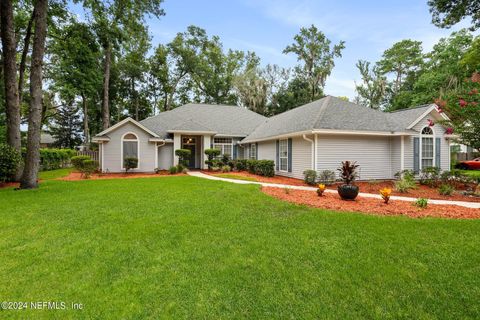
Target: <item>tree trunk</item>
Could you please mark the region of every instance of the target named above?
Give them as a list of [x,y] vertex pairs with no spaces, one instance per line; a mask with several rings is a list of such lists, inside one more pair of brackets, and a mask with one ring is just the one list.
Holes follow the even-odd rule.
[[22,101],[23,90],[24,80],[24,76],[26,67],[26,63],[27,57],[29,51],[30,41],[32,33],[33,21],[35,13],[35,9],[34,9],[31,16],[26,30],[26,34],[24,39],[24,43],[19,69],[18,91],[19,93],[19,103],[23,102]]
[[[14,28],[13,8],[11,0],[1,0],[0,14],[1,22],[1,31],[4,72],[5,99],[6,105],[7,139],[7,143],[20,152],[21,149],[20,121],[21,122],[17,81],[16,76],[17,69],[16,66],[16,44]],[[19,168],[15,175],[15,180],[19,180],[21,176],[21,168]]]
[[109,42],[104,49],[104,74],[103,89],[102,112],[102,122],[104,130],[110,127],[110,121],[109,98],[109,85],[110,79],[111,57],[111,45]]
[[139,107],[137,94],[135,88],[135,80],[133,77],[131,80],[131,84],[132,96],[134,101],[135,113],[135,120],[138,121],[139,121]]
[[40,142],[42,110],[42,67],[45,49],[45,42],[47,30],[47,20],[48,0],[37,0],[35,3],[35,10],[34,21],[35,25],[30,76],[30,93],[31,97],[28,120],[27,151],[25,161],[25,166],[20,186],[21,189],[29,189],[38,187],[38,183],[37,179],[38,175],[40,160],[40,156],[39,152]]
[[88,114],[88,110],[87,101],[84,93],[81,94],[82,99],[83,111],[84,116],[83,120],[84,132],[84,143],[87,149],[90,149],[90,138],[89,127]]

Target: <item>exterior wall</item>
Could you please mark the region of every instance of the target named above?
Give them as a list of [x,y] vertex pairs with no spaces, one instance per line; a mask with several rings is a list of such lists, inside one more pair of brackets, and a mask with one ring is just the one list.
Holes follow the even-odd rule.
[[353,136],[343,135],[339,136],[329,135],[317,135],[317,170],[331,170],[336,172],[342,161],[349,160],[356,161],[359,166],[359,180],[388,179],[392,179],[391,150],[390,137],[364,136]]
[[273,141],[258,142],[257,157],[258,160],[271,160],[275,161],[276,159],[276,140],[271,140]]
[[146,132],[132,123],[127,123],[108,134],[110,141],[102,145],[103,160],[103,171],[114,172],[119,172],[123,171],[122,166],[122,136],[126,133],[131,132],[137,135],[139,142],[139,168],[131,171],[140,172],[153,172],[156,167],[155,160],[155,143],[147,141],[152,137]]
[[[448,140],[444,138],[445,132],[446,129],[440,124],[436,123],[432,128],[434,132],[434,138],[441,138],[440,163],[440,168],[442,171],[446,171],[450,170],[450,144]],[[408,138],[406,137],[406,141],[409,140],[409,145],[405,144],[405,162],[406,166],[405,169],[413,170],[413,137]],[[427,119],[435,120],[439,116],[435,115],[436,111],[431,111],[433,112],[426,116],[411,129],[420,133],[423,128],[428,125]]]
[[[392,137],[390,138],[391,150],[391,173],[392,179],[396,173],[402,170],[401,167],[401,141],[402,137]],[[405,138],[404,136],[404,147],[405,145],[405,140],[409,137]]]
[[173,157],[172,155],[174,151],[173,150],[173,145],[172,143],[168,143],[160,147],[158,147],[158,168],[162,170],[168,170],[172,165],[173,167]]

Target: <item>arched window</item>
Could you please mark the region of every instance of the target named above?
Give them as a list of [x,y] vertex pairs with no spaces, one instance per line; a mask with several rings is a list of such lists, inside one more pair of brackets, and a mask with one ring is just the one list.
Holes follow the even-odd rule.
[[[137,135],[133,133],[127,133],[123,135],[122,140],[122,162],[121,166],[123,170],[124,168],[124,162],[125,158],[134,158],[139,159],[139,143]],[[138,161],[136,170],[137,168],[138,170],[138,165],[140,161]]]
[[432,127],[424,127],[421,132],[421,168],[423,169],[429,167],[434,167],[434,154],[435,156],[434,147],[434,133]]

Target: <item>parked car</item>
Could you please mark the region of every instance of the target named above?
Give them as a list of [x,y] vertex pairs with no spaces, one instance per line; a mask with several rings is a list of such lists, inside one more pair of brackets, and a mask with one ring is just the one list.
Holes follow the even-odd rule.
[[460,162],[457,166],[461,169],[480,170],[480,157],[472,160],[464,161]]

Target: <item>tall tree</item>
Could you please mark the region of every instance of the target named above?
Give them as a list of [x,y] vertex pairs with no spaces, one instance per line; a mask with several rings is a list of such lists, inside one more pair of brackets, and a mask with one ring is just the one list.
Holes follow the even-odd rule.
[[294,36],[294,43],[286,47],[283,52],[286,54],[293,53],[297,55],[297,60],[303,62],[303,65],[297,68],[297,72],[308,82],[310,91],[310,101],[313,101],[323,94],[323,90],[327,78],[331,73],[335,65],[334,59],[341,56],[341,52],[345,47],[345,42],[342,41],[338,44],[331,47],[331,41],[320,31],[313,25],[309,28],[301,28],[300,33]]
[[394,95],[399,92],[406,77],[420,69],[423,62],[423,55],[420,41],[414,41],[407,39],[396,43],[390,48],[383,52],[382,58],[378,63],[379,68],[383,74],[393,74],[394,77],[392,90]]
[[[2,53],[5,96],[7,131],[7,143],[20,152],[21,147],[20,124],[21,120],[19,98],[17,78],[16,55],[16,40],[14,26],[13,5],[11,0],[2,0],[0,7],[1,30],[2,46]],[[21,175],[21,168],[18,168],[14,178],[19,179]]]
[[41,128],[42,108],[42,77],[43,75],[42,70],[45,47],[45,43],[47,31],[47,22],[48,0],[37,0],[35,3],[35,8],[34,25],[35,23],[31,66],[30,75],[30,94],[31,98],[28,119],[28,126],[27,149],[25,160],[25,165],[21,181],[20,188],[25,189],[37,188],[39,184],[37,180],[40,160],[39,152]]
[[432,14],[432,22],[437,26],[443,28],[448,28],[456,24],[466,17],[470,17],[472,25],[470,29],[474,30],[480,28],[480,1],[476,0],[429,0],[428,4],[430,7],[430,11]]
[[386,86],[387,81],[385,77],[380,73],[378,66],[374,66],[370,69],[370,62],[362,60],[359,60],[356,65],[361,75],[362,81],[360,85],[356,84],[356,90],[358,94],[358,99],[359,103],[373,109],[380,109],[385,98]]
[[127,36],[130,30],[133,30],[143,23],[145,15],[152,15],[158,18],[164,14],[163,10],[160,6],[163,0],[113,0],[109,1],[91,0],[76,0],[76,2],[83,2],[85,7],[91,9],[91,17],[101,43],[103,48],[104,61],[103,78],[102,113],[102,121],[104,130],[110,126],[110,93],[109,95],[112,58],[112,54],[115,46]]
[[58,108],[56,113],[53,118],[54,120],[52,125],[50,126],[49,131],[53,137],[55,141],[54,146],[61,148],[68,148],[72,149],[82,143],[81,135],[82,129],[82,122],[80,119],[79,109],[75,107],[73,101],[70,102]]

